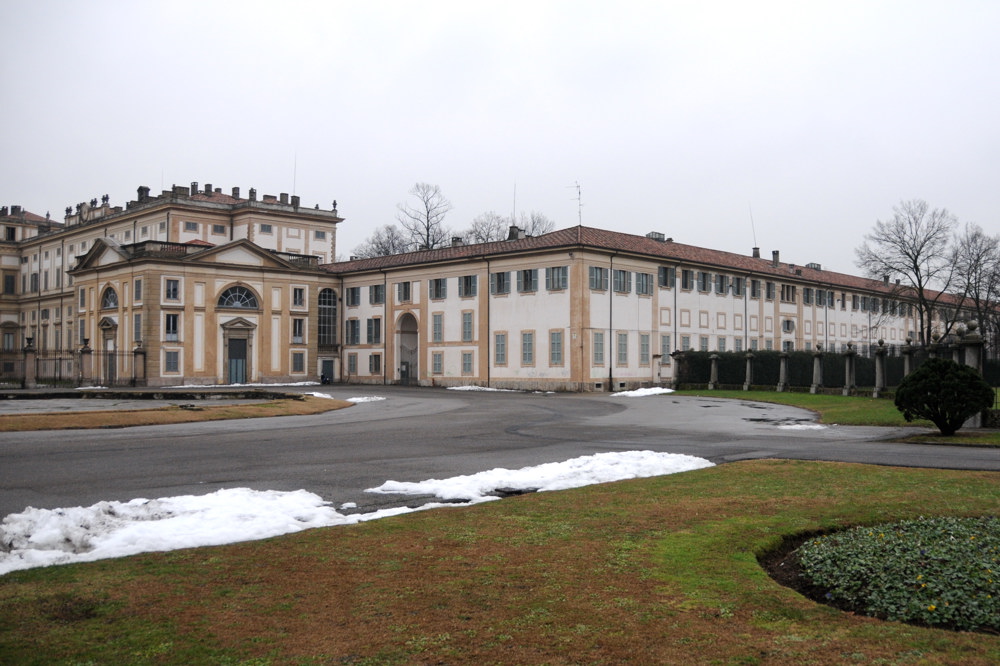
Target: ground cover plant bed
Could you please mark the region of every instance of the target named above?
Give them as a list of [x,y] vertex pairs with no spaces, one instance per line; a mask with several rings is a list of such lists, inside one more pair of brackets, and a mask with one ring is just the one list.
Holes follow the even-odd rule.
[[261,664],[618,664],[622,663],[819,664],[994,664],[1000,662],[1000,636],[881,621],[816,603],[772,579],[757,561],[791,536],[935,516],[994,516],[1000,514],[1000,474],[797,461],[748,461],[660,477],[519,496],[475,506],[437,509],[343,527],[312,530],[274,539],[13,573],[0,578],[0,663]]
[[33,413],[0,415],[0,432],[11,432],[41,430],[107,428],[184,423],[207,421],[285,416],[297,416],[321,413],[350,406],[350,402],[310,396],[297,396],[288,399],[270,400],[251,404],[213,405],[209,402],[201,402],[188,406],[175,406],[146,409],[109,411],[78,411],[63,413]]

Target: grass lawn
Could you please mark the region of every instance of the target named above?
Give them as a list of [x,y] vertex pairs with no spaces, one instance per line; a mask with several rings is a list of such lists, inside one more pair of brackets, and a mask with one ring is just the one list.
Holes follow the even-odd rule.
[[731,664],[1000,664],[1000,636],[919,627],[858,616],[815,603],[767,577],[756,558],[796,533],[933,515],[975,516],[1000,514],[1000,474],[794,461],[750,461],[668,476],[516,497],[471,507],[437,509],[345,527],[318,529],[263,541],[16,572],[0,578],[0,663],[37,664],[533,664],[708,663]]
[[910,437],[906,441],[925,443],[971,445],[980,446],[1000,446],[1000,432],[989,430],[961,430],[952,437],[943,437],[931,422],[918,420],[908,424],[892,400],[867,397],[815,394],[799,392],[747,391],[717,390],[686,390],[678,391],[674,395],[684,395],[768,402],[800,407],[817,413],[821,423],[847,425],[895,426],[916,426],[929,428],[934,432]]

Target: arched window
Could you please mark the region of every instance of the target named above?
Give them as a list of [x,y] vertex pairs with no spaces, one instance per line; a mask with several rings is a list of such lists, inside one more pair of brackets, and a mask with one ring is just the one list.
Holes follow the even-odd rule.
[[331,346],[336,344],[337,314],[337,298],[334,289],[324,289],[319,292],[318,301],[318,344],[321,346]]
[[256,296],[247,288],[240,286],[235,286],[229,288],[223,292],[219,298],[218,307],[223,308],[252,309],[257,309],[259,308]]
[[101,308],[104,309],[117,309],[119,304],[117,293],[112,287],[107,287],[103,293],[102,297]]

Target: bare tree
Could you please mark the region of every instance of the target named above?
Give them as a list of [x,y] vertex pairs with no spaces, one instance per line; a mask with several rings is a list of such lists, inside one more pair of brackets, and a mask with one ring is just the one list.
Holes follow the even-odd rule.
[[528,214],[522,212],[519,219],[518,226],[529,236],[538,236],[553,231],[555,227],[555,222],[542,213],[533,211]]
[[415,205],[398,204],[397,218],[409,242],[416,248],[434,249],[444,245],[449,241],[450,232],[443,224],[443,220],[452,207],[451,203],[442,194],[439,186],[417,182],[409,192],[416,200]]
[[376,229],[368,239],[354,250],[353,255],[362,258],[369,258],[397,254],[408,251],[410,247],[408,242],[401,229],[397,226],[388,224]]
[[468,243],[478,243],[496,241],[506,239],[510,226],[517,226],[524,231],[527,236],[537,236],[552,231],[556,223],[543,214],[533,211],[529,214],[523,212],[518,219],[502,216],[492,211],[481,214],[472,220],[471,228],[464,233],[464,237]]
[[982,228],[974,224],[967,224],[963,233],[956,238],[955,259],[957,274],[957,288],[963,293],[966,306],[981,325],[987,339],[994,338],[997,332],[998,318],[997,304],[1000,300],[1000,236],[988,236]]
[[506,237],[509,224],[509,219],[491,211],[480,214],[472,220],[470,228],[464,234],[467,243],[474,244],[501,240]]
[[856,249],[857,265],[872,279],[899,278],[909,287],[909,296],[916,302],[919,321],[919,338],[921,343],[928,344],[930,340],[934,310],[945,291],[954,286],[955,266],[949,246],[952,232],[957,223],[956,218],[944,209],[931,210],[924,200],[903,201],[894,208],[894,217],[887,221],[876,221],[873,231],[865,236],[865,242]]

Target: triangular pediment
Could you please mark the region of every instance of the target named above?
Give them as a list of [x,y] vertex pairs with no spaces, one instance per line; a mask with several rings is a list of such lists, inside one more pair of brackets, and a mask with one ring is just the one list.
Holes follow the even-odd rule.
[[198,253],[190,258],[201,263],[213,263],[268,268],[279,268],[283,269],[292,268],[291,264],[282,260],[273,253],[245,239],[241,239],[224,245],[214,247]]
[[75,269],[91,268],[111,265],[126,260],[128,257],[117,242],[109,238],[102,237],[95,240],[93,245],[79,260]]
[[236,317],[221,324],[221,328],[228,330],[253,330],[257,328],[256,324],[242,317]]

